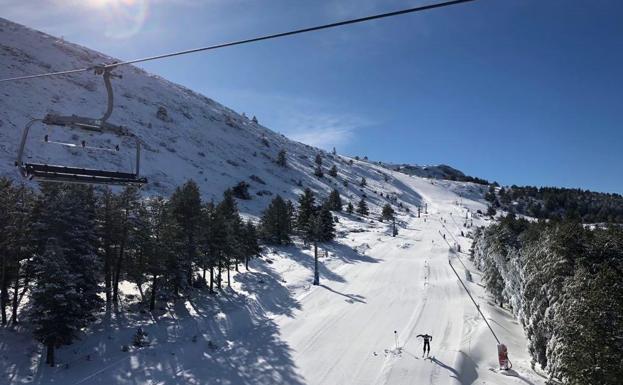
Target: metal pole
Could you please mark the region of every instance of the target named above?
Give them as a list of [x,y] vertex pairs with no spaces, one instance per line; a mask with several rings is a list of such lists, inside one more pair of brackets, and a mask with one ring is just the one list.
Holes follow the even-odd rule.
[[501,343],[497,336],[491,327],[484,315],[480,309],[479,305],[477,304],[466,286],[463,282],[453,266],[450,259],[448,261],[450,266],[460,282],[472,301],[485,322],[499,345]]
[[395,337],[396,350],[398,350],[398,339],[397,332],[395,329],[394,333]]
[[41,119],[33,119],[25,126],[22,137],[20,142],[20,146],[18,150],[18,155],[16,160],[15,165],[20,168],[20,170],[25,177],[26,173],[23,167],[23,161],[22,161],[24,153],[24,150],[29,132],[31,126],[36,122],[41,121]]
[[137,138],[136,147],[137,145],[136,160],[136,176],[137,178],[140,174],[140,161],[141,145],[139,140]]

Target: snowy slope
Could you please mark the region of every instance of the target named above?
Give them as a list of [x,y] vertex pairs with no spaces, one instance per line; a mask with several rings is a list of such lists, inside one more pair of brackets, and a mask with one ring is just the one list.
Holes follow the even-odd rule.
[[[370,197],[373,211],[384,202],[372,196],[375,191],[393,194],[401,191],[383,181],[385,170],[372,168],[365,162],[355,161],[351,167],[346,159],[291,140],[268,129],[202,95],[136,68],[127,66],[114,70],[123,79],[112,79],[115,96],[114,110],[109,122],[129,127],[144,142],[141,169],[150,182],[144,189],[146,194],[170,194],[175,187],[191,178],[198,182],[205,198],[218,200],[224,190],[244,180],[251,184],[252,201],[241,202],[241,211],[256,214],[277,194],[293,200],[307,186],[324,196],[333,188],[340,187],[343,195],[357,201],[364,192]],[[23,126],[32,118],[41,118],[47,113],[101,117],[105,108],[106,98],[102,77],[89,73],[21,81],[0,84],[0,174],[18,178],[17,170],[13,166]],[[0,78],[59,70],[112,62],[113,58],[7,21],[0,18]],[[110,135],[93,135],[80,132],[64,132],[57,128],[51,130],[36,124],[32,129],[27,148],[28,159],[51,163],[129,171],[133,170],[134,148],[131,142],[123,142]],[[313,176],[314,158],[318,152],[323,155],[325,173],[335,163],[339,172],[338,178],[325,177],[320,179]],[[42,142],[45,134],[50,134],[50,140],[76,144],[84,139],[89,146],[107,148],[103,150],[76,148]],[[288,169],[277,166],[274,161],[281,149],[287,150]],[[369,189],[363,191],[357,186],[362,176],[368,179]],[[168,117],[163,120],[156,116],[160,106],[166,109]],[[419,198],[413,195],[404,198],[415,204]],[[109,151],[120,143],[121,152]],[[348,181],[348,188],[343,187],[343,181]]]

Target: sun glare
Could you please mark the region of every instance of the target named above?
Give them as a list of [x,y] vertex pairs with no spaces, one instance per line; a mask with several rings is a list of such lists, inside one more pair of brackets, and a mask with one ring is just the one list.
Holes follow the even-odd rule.
[[91,5],[95,7],[116,6],[132,6],[139,1],[133,0],[87,0],[87,2]]
[[141,30],[147,17],[149,0],[86,0],[85,4],[87,4],[99,14],[100,14],[105,33],[107,37],[123,39],[133,36]]

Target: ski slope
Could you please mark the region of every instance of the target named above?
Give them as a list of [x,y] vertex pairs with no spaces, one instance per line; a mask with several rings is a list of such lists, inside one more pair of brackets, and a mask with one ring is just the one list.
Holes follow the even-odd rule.
[[[485,207],[481,201],[467,198],[473,186],[468,183],[431,180],[392,172],[393,183],[402,185],[403,193],[419,196],[428,207],[428,213],[417,218],[417,210],[399,215],[399,235],[392,238],[388,224],[341,213],[337,241],[323,247],[330,252],[320,258],[321,286],[311,286],[313,267],[312,250],[300,244],[268,250],[264,258],[252,261],[252,271],[233,274],[232,288],[214,296],[198,291],[162,307],[154,316],[139,311],[138,303],[131,300],[137,291],[128,282],[123,288],[123,311],[102,320],[72,345],[58,349],[58,367],[47,368],[40,359],[41,348],[25,334],[0,330],[0,368],[11,384],[309,384],[545,384],[544,379],[530,369],[526,340],[520,326],[507,311],[493,305],[479,283],[480,276],[462,254],[449,250],[457,241],[463,250],[468,250],[470,239],[460,236],[466,215],[477,225],[486,224],[486,220],[472,213]],[[466,268],[472,272],[473,282],[466,282],[498,336],[508,347],[514,370],[498,372],[496,342],[448,265],[449,258],[461,276]],[[150,346],[122,352],[121,345],[131,345],[133,334],[139,325],[149,334]],[[433,336],[430,359],[422,357],[422,340],[415,336],[426,333]]]
[[[450,243],[454,237],[467,249],[470,240],[461,236],[454,217],[465,218],[466,207],[475,208],[479,205],[467,200],[463,207],[456,204],[461,198],[449,190],[418,178],[401,177],[407,186],[414,188],[429,204],[429,213],[421,218],[411,217],[395,239],[382,232],[368,232],[357,240],[373,245],[366,254],[369,259],[367,263],[353,264],[341,273],[342,280],[326,282],[300,299],[301,307],[292,317],[280,316],[277,320],[283,338],[294,350],[294,359],[306,384],[535,384],[545,382],[529,369],[528,357],[521,329],[509,314],[489,304],[481,287],[474,283],[466,283],[480,301],[498,335],[508,346],[515,370],[502,375],[489,370],[497,367],[496,342],[447,264],[450,257],[458,271],[463,271],[458,254],[449,252],[449,245],[440,234],[445,234]],[[430,359],[422,358],[422,339],[415,336],[428,333],[433,336]],[[397,350],[394,329],[398,338]]]

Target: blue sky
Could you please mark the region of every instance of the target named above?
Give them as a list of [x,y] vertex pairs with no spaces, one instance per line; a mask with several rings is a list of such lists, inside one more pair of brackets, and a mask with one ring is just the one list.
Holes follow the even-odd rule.
[[[200,92],[240,112],[256,115],[264,125],[298,140],[349,155],[367,155],[370,159],[401,163],[430,164],[445,163],[477,176],[507,184],[564,186],[623,193],[623,0],[481,0],[471,3],[352,26],[144,64],[143,68]],[[123,59],[128,59],[238,39],[430,3],[435,1],[381,0],[0,0],[1,16]]]

